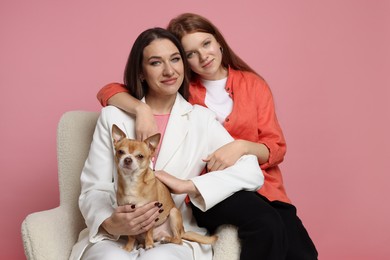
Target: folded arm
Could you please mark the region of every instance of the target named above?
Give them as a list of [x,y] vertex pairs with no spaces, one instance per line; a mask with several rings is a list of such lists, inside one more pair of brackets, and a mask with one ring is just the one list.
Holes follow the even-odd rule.
[[121,84],[117,83],[112,83],[105,86],[98,92],[97,97],[101,105],[104,107],[108,105],[112,105],[117,107],[127,112],[128,113],[136,116],[136,138],[139,140],[143,140],[154,134],[158,132],[157,124],[156,123],[152,111],[149,106],[145,103],[131,96],[125,86]]

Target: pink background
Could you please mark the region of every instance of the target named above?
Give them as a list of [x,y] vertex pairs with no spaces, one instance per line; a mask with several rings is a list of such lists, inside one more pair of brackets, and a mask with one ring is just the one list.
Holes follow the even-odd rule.
[[143,30],[152,26],[165,26],[171,17],[186,11],[196,12],[210,18],[222,31],[234,50],[268,80],[274,94],[277,112],[288,143],[288,152],[282,167],[288,192],[318,248],[321,260],[368,259],[390,259],[390,209],[388,188],[390,180],[389,162],[390,158],[390,1],[353,0],[303,1],[244,1],[131,1],[127,0],[107,1],[98,0],[72,1],[41,1],[0,0],[0,52],[1,120],[0,151],[1,189],[0,259],[24,259],[20,230],[21,222],[28,213],[56,207],[59,202],[56,157],[56,127],[61,115],[68,110],[83,110],[98,111],[100,107],[95,96],[100,87],[109,82],[120,81],[129,50],[136,36]]

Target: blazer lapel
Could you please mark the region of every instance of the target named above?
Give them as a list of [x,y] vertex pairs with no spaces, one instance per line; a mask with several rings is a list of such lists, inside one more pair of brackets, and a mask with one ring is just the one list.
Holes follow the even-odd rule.
[[189,127],[188,113],[192,110],[192,107],[179,93],[176,98],[175,103],[172,109],[163,140],[161,146],[160,150],[159,155],[156,162],[156,170],[164,169],[176,152],[180,146],[183,142],[188,131]]

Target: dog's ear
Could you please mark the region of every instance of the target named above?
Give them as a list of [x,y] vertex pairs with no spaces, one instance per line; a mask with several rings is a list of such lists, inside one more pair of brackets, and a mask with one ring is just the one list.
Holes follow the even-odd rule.
[[124,132],[116,125],[114,124],[112,127],[112,135],[114,144],[115,144],[120,141],[124,138],[126,138],[126,136]]
[[153,153],[156,149],[159,143],[161,136],[161,135],[162,134],[158,133],[154,135],[149,137],[143,141],[148,145],[149,148],[152,152]]

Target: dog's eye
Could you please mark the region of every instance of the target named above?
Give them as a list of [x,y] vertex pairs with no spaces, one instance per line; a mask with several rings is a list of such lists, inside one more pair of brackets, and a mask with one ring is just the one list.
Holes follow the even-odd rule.
[[145,157],[141,154],[140,154],[138,155],[137,156],[138,159],[143,159]]
[[118,150],[118,154],[121,155],[125,154],[126,153],[122,150]]

